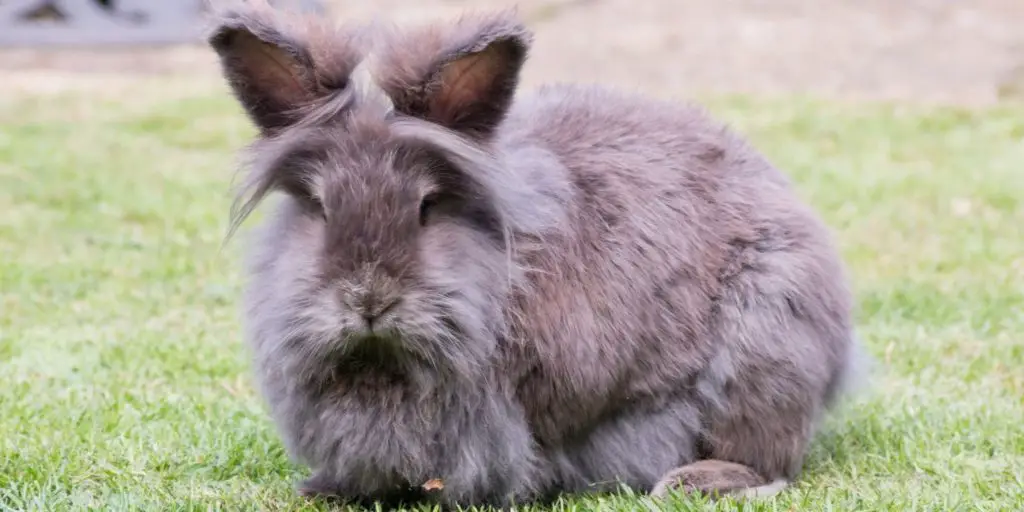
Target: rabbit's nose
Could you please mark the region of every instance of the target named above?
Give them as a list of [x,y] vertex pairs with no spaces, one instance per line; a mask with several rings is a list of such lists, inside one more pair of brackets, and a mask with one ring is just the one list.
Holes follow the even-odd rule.
[[399,302],[399,299],[381,300],[371,297],[366,297],[362,302],[359,313],[369,330],[373,330],[374,324],[383,316],[395,308]]

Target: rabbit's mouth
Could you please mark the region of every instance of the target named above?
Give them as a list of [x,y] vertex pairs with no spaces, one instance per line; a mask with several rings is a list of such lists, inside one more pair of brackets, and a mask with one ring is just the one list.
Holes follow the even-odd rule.
[[345,325],[331,343],[329,361],[336,371],[363,371],[374,369],[390,373],[395,372],[420,375],[413,380],[476,379],[485,370],[494,345],[492,341],[494,334],[487,324],[472,316],[463,320],[447,307],[437,307],[426,314],[422,311],[409,312],[402,307],[389,309],[372,324],[361,320],[352,312],[345,315]]
[[419,364],[420,359],[413,350],[409,349],[396,332],[372,332],[366,331],[349,336],[345,343],[345,348],[341,354],[338,363],[349,368],[374,369],[378,370],[385,369],[395,370],[406,369],[412,364]]
[[344,342],[349,353],[358,353],[366,350],[390,352],[403,352],[402,346],[403,342],[398,332],[393,329],[380,329],[376,330],[364,329],[357,332],[350,333],[346,338]]
[[379,359],[384,358],[400,360],[405,364],[425,364],[430,365],[422,353],[422,341],[417,337],[403,333],[396,328],[387,328],[370,331],[365,330],[350,334],[345,341],[344,357],[368,357],[372,359]]

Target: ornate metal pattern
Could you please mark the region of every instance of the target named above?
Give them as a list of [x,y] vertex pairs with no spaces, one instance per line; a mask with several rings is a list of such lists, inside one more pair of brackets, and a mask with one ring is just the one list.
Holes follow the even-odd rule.
[[[0,0],[0,45],[34,46],[45,45],[97,45],[166,44],[193,42],[200,36],[201,21],[206,0]],[[302,0],[289,2],[319,12],[323,9],[319,0]]]

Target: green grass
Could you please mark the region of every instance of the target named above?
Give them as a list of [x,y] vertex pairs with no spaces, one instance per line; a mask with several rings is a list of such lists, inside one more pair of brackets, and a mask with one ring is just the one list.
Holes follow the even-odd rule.
[[[237,247],[222,248],[235,154],[253,132],[222,88],[166,96],[141,84],[123,94],[0,99],[0,509],[33,510],[98,509],[313,509],[295,497],[291,487],[304,471],[290,464],[251,384],[236,315],[238,288]],[[761,510],[1024,510],[1024,126],[1024,115],[1010,106],[979,110],[828,103],[796,99],[731,98],[709,101],[710,109],[749,135],[768,156],[793,176],[803,196],[820,210],[836,232],[856,285],[860,332],[879,364],[872,389],[828,421],[809,457],[803,479],[780,496],[746,507]],[[654,510],[656,504],[644,497],[608,496],[564,500],[559,510]],[[672,507],[681,511],[713,506],[702,502],[678,500]],[[743,507],[723,500],[721,510]]]

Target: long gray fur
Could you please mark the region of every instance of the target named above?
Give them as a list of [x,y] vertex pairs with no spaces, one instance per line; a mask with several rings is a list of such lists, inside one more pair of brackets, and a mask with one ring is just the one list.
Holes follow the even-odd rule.
[[[243,318],[261,389],[289,452],[314,471],[303,492],[359,500],[426,497],[447,505],[510,504],[568,492],[611,490],[622,483],[645,493],[672,471],[704,459],[736,463],[766,482],[795,479],[823,412],[835,401],[857,357],[845,271],[826,228],[796,196],[787,178],[740,138],[693,107],[640,97],[597,86],[555,85],[514,93],[530,42],[529,32],[508,12],[463,17],[455,22],[403,30],[375,25],[331,28],[253,5],[224,10],[210,37],[229,82],[262,133],[247,153],[250,162],[233,223],[237,224],[271,191],[283,192],[251,243]],[[365,75],[356,88],[348,76],[361,62],[388,101],[366,91]],[[419,485],[440,478],[444,489],[421,493]],[[377,316],[371,333],[363,317]]]

